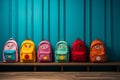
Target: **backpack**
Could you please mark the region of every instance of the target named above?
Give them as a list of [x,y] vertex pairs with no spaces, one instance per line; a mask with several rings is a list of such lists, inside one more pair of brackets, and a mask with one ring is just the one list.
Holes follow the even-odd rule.
[[77,40],[73,42],[72,47],[72,61],[75,62],[83,62],[87,61],[86,45],[85,44],[82,40],[78,39]]
[[90,62],[105,62],[106,60],[106,56],[104,43],[101,41],[97,39],[93,41],[90,47]]
[[37,61],[40,62],[48,62],[52,61],[52,55],[50,43],[46,40],[42,41],[39,43],[37,54]]
[[18,46],[16,41],[12,38],[11,38],[5,43],[3,51],[3,62],[18,62]]
[[35,62],[36,60],[36,56],[35,45],[33,41],[29,39],[26,39],[26,40],[22,42],[20,50],[20,62]]
[[68,62],[69,60],[69,55],[68,46],[67,42],[63,41],[59,41],[56,45],[55,56],[54,54],[55,58],[55,62]]

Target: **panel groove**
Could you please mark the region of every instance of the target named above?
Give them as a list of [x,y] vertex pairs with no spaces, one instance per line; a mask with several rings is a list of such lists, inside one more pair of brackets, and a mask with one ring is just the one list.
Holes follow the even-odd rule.
[[42,41],[44,38],[44,0],[42,0]]
[[90,45],[92,41],[92,0],[90,0]]
[[9,29],[8,38],[13,37],[12,34],[12,2],[13,1],[9,0],[9,14],[8,12],[9,16],[9,28],[8,31]]
[[50,0],[48,0],[48,40],[50,40]]
[[58,0],[58,42],[60,39],[60,0]]
[[85,33],[86,27],[86,0],[84,0],[84,40],[82,41],[86,41],[85,36],[86,38],[86,31]]
[[26,0],[26,38],[28,38],[28,6],[27,3],[28,5],[28,0]]
[[110,13],[111,19],[110,23],[111,27],[110,25],[111,31],[111,50],[112,48],[110,58],[112,61],[112,54],[114,51],[113,47],[114,49],[113,44],[113,37],[114,39],[113,32],[113,1],[111,0],[110,3],[110,7],[111,13],[110,11],[111,15]]
[[34,0],[32,0],[32,39],[34,42]]
[[66,42],[66,0],[64,0],[64,39]]
[[106,0],[104,0],[104,42],[106,45]]
[[34,0],[31,0],[31,16],[30,14],[31,18],[31,37],[34,41]]
[[18,0],[15,0],[15,5],[16,3],[15,8],[16,13],[15,20],[15,32],[16,36],[15,36],[17,43],[18,41]]

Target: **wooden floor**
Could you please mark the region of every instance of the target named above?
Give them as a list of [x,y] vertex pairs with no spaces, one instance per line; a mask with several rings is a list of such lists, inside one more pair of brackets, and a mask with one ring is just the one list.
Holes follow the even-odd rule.
[[0,72],[0,80],[120,80],[120,72]]

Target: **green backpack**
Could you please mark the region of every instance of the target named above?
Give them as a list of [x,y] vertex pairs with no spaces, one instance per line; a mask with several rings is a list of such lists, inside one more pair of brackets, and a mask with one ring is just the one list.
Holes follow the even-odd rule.
[[67,42],[63,41],[59,41],[56,45],[55,56],[54,54],[55,58],[55,62],[68,62],[69,60],[69,54]]

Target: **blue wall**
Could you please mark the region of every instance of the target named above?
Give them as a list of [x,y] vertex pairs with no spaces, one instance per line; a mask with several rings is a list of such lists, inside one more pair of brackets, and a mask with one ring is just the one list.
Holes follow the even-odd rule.
[[120,0],[0,0],[0,60],[2,60],[2,50],[4,45],[7,40],[11,37],[15,38],[19,45],[19,48],[23,40],[24,40],[29,37],[31,39],[35,42],[36,46],[37,46],[40,41],[44,39],[46,39],[50,41],[54,51],[56,43],[56,42],[60,40],[65,40],[69,43],[70,47],[72,43],[76,38],[81,38],[86,44],[89,48],[91,42],[95,39],[98,38],[102,40],[104,42],[106,46],[107,56],[107,60],[110,61],[120,61],[120,38],[119,33],[120,35]]

